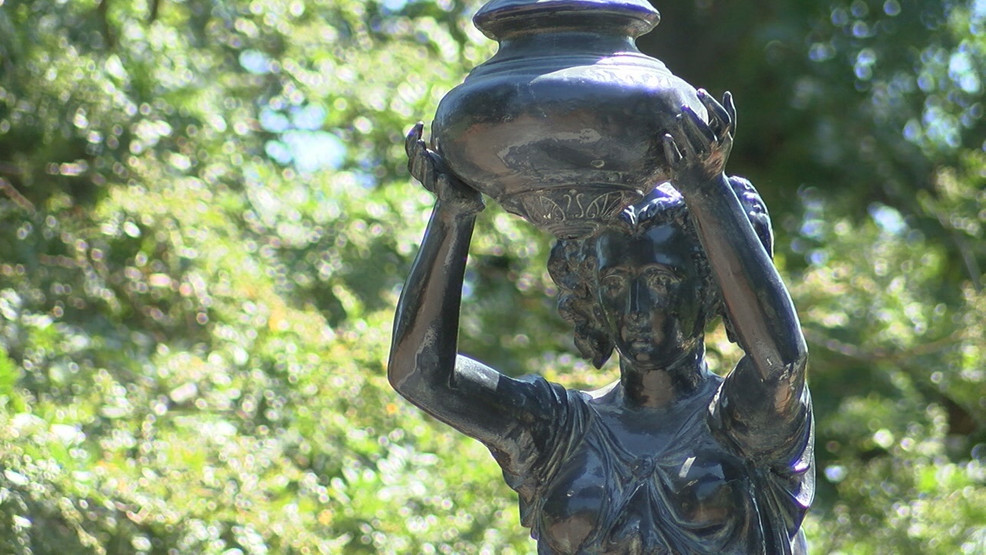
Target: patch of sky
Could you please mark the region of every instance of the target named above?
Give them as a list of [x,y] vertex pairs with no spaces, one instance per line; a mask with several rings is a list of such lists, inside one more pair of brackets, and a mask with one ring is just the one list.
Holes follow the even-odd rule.
[[270,58],[258,50],[248,49],[241,52],[239,56],[239,64],[247,71],[254,74],[265,74],[270,72],[271,62]]
[[840,27],[844,26],[848,24],[850,20],[849,13],[846,9],[842,7],[834,8],[830,14],[833,25]]
[[874,34],[873,30],[867,22],[859,20],[854,22],[851,29],[852,35],[856,38],[868,38],[873,36]]
[[868,208],[868,212],[877,225],[884,231],[893,235],[899,235],[907,229],[907,224],[899,211],[892,207],[879,203],[871,203]]
[[921,124],[917,120],[912,118],[906,124],[903,130],[904,138],[911,142],[917,143],[923,135],[923,130]]
[[974,0],[972,3],[971,9],[973,17],[977,18],[982,19],[986,18],[986,0]]
[[260,123],[262,128],[273,133],[282,133],[291,128],[291,122],[289,118],[281,112],[267,108],[261,110],[259,117]]
[[291,130],[283,133],[280,139],[268,141],[265,146],[265,150],[270,157],[282,165],[292,163],[299,172],[309,173],[324,169],[337,169],[342,165],[346,154],[346,148],[343,142],[334,134],[324,131],[300,130]]
[[800,232],[803,236],[814,239],[821,239],[824,235],[826,227],[824,220],[813,218],[809,218],[804,221],[800,229]]
[[865,1],[859,0],[855,0],[850,7],[850,11],[853,16],[858,18],[865,17],[869,14],[869,7]]
[[835,47],[830,43],[820,43],[813,43],[809,50],[809,58],[815,62],[824,62],[834,57],[836,52]]
[[270,158],[282,165],[293,164],[298,171],[308,173],[323,169],[337,169],[342,165],[347,151],[345,145],[335,134],[321,129],[327,113],[323,106],[316,104],[307,104],[303,106],[291,107],[287,113],[267,107],[260,110],[259,118],[261,126],[264,130],[280,135],[277,139],[270,140],[265,145],[265,151]]
[[[382,0],[380,3],[383,12],[391,14],[400,12],[409,4],[419,3],[422,0]],[[453,8],[451,0],[438,0],[433,3],[440,9],[447,12]]]
[[382,7],[385,12],[393,13],[400,12],[408,4],[408,0],[384,0],[380,3]]
[[975,103],[966,110],[963,113],[960,118],[962,125],[967,128],[972,128],[982,120],[983,114],[983,106],[979,103]]
[[952,115],[948,113],[940,106],[934,104],[926,106],[923,116],[926,137],[939,146],[944,147],[957,148],[960,143],[959,124],[957,119]]
[[967,51],[961,50],[952,54],[949,60],[948,73],[950,78],[965,92],[971,94],[975,94],[979,92],[981,88],[981,81],[975,70],[972,58]]
[[814,249],[808,254],[807,259],[810,263],[817,266],[821,266],[827,263],[829,259],[829,255],[828,252],[822,249]]
[[293,107],[290,112],[291,120],[294,128],[306,130],[317,130],[321,128],[325,120],[327,113],[324,107],[318,104],[309,104],[299,107]]
[[876,64],[877,58],[875,51],[869,48],[865,48],[857,55],[854,67],[854,72],[857,78],[863,80],[870,80],[873,75],[873,66]]
[[916,88],[916,79],[914,75],[908,72],[898,72],[893,77],[889,85],[889,87],[892,93],[897,96],[913,92]]
[[478,273],[471,269],[467,269],[463,280],[462,291],[462,297],[465,299],[471,298],[474,294],[475,290],[475,286],[478,280]]
[[287,144],[279,140],[269,140],[265,145],[265,151],[268,156],[279,164],[284,165],[289,165],[294,157]]
[[369,189],[374,187],[378,184],[378,180],[371,172],[356,171],[352,173],[358,184],[364,188]]
[[826,479],[833,483],[837,483],[843,481],[847,477],[848,473],[847,469],[843,466],[839,465],[831,465],[825,468],[824,472]]

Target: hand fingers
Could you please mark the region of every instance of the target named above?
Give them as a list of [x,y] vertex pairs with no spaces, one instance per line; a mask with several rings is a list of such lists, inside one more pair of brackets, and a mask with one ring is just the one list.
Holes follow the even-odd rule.
[[703,89],[699,89],[698,94],[699,100],[703,103],[709,114],[709,126],[717,137],[722,140],[726,134],[731,133],[732,125],[729,113],[724,106],[717,101]]
[[[427,152],[423,150],[423,155],[418,157],[418,162],[421,166],[419,170],[421,176],[419,180],[428,191],[437,193],[438,189],[437,180],[441,178],[444,174],[438,173],[436,179],[436,173],[434,164]],[[422,146],[423,149],[423,141]]]
[[704,154],[708,153],[710,149],[710,145],[716,142],[717,138],[715,134],[706,122],[704,122],[689,106],[682,106],[681,125],[682,134],[686,141],[687,145],[682,145],[687,149],[699,154]]
[[435,169],[433,160],[422,137],[423,129],[423,122],[417,122],[408,133],[405,140],[405,150],[408,157],[408,169],[412,176],[416,179],[428,190],[434,192],[435,184]]
[[665,134],[663,138],[663,145],[665,156],[669,164],[673,166],[678,164],[682,158],[682,154],[679,150],[672,135],[670,134]]
[[417,144],[422,140],[423,122],[418,121],[406,135],[405,144],[405,149],[406,153],[409,158],[413,157],[414,150]]
[[735,135],[737,119],[737,114],[735,104],[731,93],[728,91],[724,93],[722,103],[727,113],[728,113],[729,129],[731,135]]
[[429,174],[432,170],[432,165],[423,141],[420,139],[406,145],[408,152],[408,168],[412,176],[422,183],[427,188],[429,188]]

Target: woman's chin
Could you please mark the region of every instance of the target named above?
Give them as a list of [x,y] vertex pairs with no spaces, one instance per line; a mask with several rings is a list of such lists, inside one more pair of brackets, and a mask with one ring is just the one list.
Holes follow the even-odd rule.
[[638,342],[634,341],[623,349],[619,350],[621,357],[632,364],[644,366],[651,368],[663,368],[672,366],[686,355],[686,351],[682,349],[660,350],[651,342]]
[[648,343],[645,345],[637,345],[631,344],[622,354],[626,359],[635,363],[645,364],[651,366],[656,365],[660,365],[669,358],[667,353],[661,352],[655,349],[653,344]]

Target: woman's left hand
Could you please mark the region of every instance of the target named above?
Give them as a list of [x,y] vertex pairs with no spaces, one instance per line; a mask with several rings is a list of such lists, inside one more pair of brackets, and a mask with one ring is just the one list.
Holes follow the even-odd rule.
[[724,175],[725,166],[732,146],[736,119],[736,111],[730,92],[725,93],[721,104],[703,89],[698,89],[698,97],[708,111],[709,119],[708,124],[688,106],[683,107],[674,127],[664,138],[664,151],[670,170],[672,185],[684,192],[700,188]]

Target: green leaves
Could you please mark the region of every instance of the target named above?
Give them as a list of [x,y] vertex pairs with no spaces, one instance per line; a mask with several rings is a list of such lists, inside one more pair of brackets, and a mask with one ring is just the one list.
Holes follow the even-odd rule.
[[[484,448],[426,417],[395,394],[384,377],[393,309],[434,199],[406,175],[402,136],[416,120],[428,120],[441,96],[496,49],[468,21],[478,2],[442,1],[68,2],[0,1],[0,552],[151,552],[532,552],[533,544],[517,521],[516,502]],[[818,418],[819,500],[806,527],[815,551],[982,551],[984,423],[982,349],[986,345],[983,232],[982,85],[982,11],[975,2],[767,3],[763,9],[682,3],[661,6],[665,23],[653,34],[671,41],[660,54],[674,71],[711,90],[733,90],[742,116],[733,170],[753,178],[770,202],[779,240],[777,258],[791,288],[811,344],[811,384]],[[597,387],[614,378],[613,365],[600,372],[574,356],[570,329],[557,316],[545,261],[550,240],[493,204],[479,217],[466,282],[459,349],[511,374],[538,372],[572,387]],[[719,330],[711,330],[710,364],[726,372],[739,355]]]

